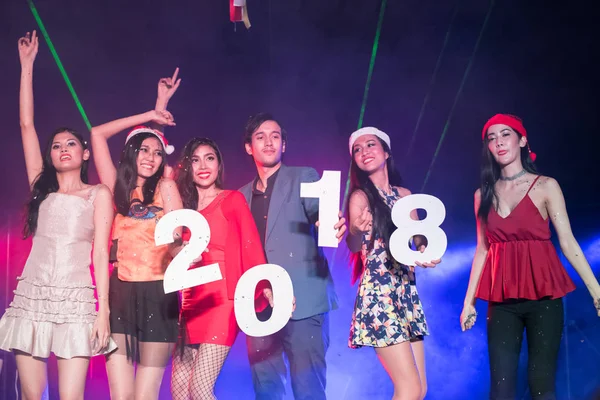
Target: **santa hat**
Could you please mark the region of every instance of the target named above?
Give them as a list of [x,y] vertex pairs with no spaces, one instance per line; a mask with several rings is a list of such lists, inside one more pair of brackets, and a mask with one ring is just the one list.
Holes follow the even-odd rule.
[[131,130],[128,135],[126,139],[125,143],[128,143],[131,138],[138,134],[143,133],[149,133],[155,136],[162,144],[165,150],[168,155],[172,154],[174,151],[174,147],[168,144],[166,137],[159,131],[146,126],[137,126]]
[[349,139],[349,150],[351,155],[353,154],[352,149],[354,142],[360,137],[366,135],[375,135],[387,144],[388,147],[391,151],[391,144],[390,137],[385,133],[376,128],[372,127],[364,127],[352,133]]
[[[523,136],[527,138],[527,132],[523,124],[522,120],[518,117],[513,115],[507,114],[496,114],[487,121],[483,128],[482,133],[482,140],[485,140],[486,135],[488,130],[492,125],[501,124],[508,126]],[[531,151],[528,139],[527,145],[530,157],[534,163],[537,157],[535,153]]]

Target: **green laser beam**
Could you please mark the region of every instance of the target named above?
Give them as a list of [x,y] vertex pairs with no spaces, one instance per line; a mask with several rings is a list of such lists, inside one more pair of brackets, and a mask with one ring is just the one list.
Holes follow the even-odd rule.
[[405,159],[408,159],[412,151],[421,122],[433,88],[435,84],[438,72],[441,65],[441,62],[451,35],[451,32],[454,21],[458,13],[459,8],[460,0],[458,0],[455,5],[453,14],[447,31],[444,40],[442,49],[438,57],[435,68],[430,81],[428,90],[425,97],[421,108],[419,114],[408,148]]
[[[367,103],[370,86],[374,69],[378,46],[386,8],[387,0],[382,0],[378,18],[377,26],[374,40],[372,48],[371,55],[365,87],[357,127],[358,130],[362,127]],[[350,168],[349,166],[347,179],[343,199],[342,210],[345,210],[347,202],[350,186]]]
[[495,0],[491,0],[489,8],[471,56],[455,98],[447,120],[433,157],[431,162],[423,184],[420,191],[423,192],[431,174],[432,169],[443,143],[445,137],[448,131],[453,114],[463,89],[468,76],[473,64],[474,59],[490,17]]
[[[362,103],[357,126],[359,130],[363,123],[371,80],[372,78],[379,41],[387,2],[387,0],[382,0],[378,18],[375,36],[372,48],[367,77],[364,90]],[[350,186],[350,174],[351,162],[350,162],[344,194],[342,208],[342,210],[345,210]],[[336,254],[339,247],[336,247],[333,252],[332,260],[335,260]]]
[[44,37],[52,55],[70,92],[81,115],[89,131],[91,131],[92,127],[89,120],[77,95],[53,44],[43,23],[35,6],[32,0],[26,0],[36,21]]
[[369,67],[364,91],[362,104],[358,122],[358,130],[362,127],[368,96],[369,90],[374,68],[382,26],[387,2],[387,0],[382,0],[376,31],[374,42],[372,49]]

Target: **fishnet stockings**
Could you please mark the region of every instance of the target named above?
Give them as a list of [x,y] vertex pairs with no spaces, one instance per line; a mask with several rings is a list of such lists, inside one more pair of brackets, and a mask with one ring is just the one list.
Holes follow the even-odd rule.
[[229,346],[210,344],[201,344],[197,346],[185,346],[183,352],[177,351],[173,361],[171,386],[172,398],[175,400],[218,400],[214,394],[214,387],[217,379],[231,348]]

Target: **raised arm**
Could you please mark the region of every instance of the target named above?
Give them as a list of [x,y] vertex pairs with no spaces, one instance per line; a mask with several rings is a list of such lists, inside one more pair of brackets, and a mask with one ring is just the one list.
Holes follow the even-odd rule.
[[95,164],[100,180],[104,184],[113,192],[116,180],[116,168],[112,160],[107,142],[109,138],[127,129],[140,125],[146,124],[153,122],[159,125],[168,125],[175,126],[172,115],[166,111],[151,110],[147,112],[128,117],[115,120],[93,128],[91,132],[91,140]]
[[96,346],[93,353],[97,353],[103,348],[107,346],[110,337],[109,316],[109,304],[108,300],[109,292],[109,238],[114,215],[112,203],[112,195],[107,186],[103,185],[99,188],[94,201],[94,238],[93,255],[94,273],[99,306],[98,309],[98,314],[92,334],[92,339],[96,339]]
[[[177,78],[179,73],[179,68],[176,69],[172,77],[161,78],[158,83],[157,98],[155,108],[156,110],[161,111],[167,110],[168,103],[177,90],[182,80]],[[174,169],[167,163],[164,170],[163,177],[173,179],[174,177]],[[153,128],[158,130],[164,132],[163,126],[155,124],[153,124]]]
[[40,148],[39,139],[36,132],[34,124],[33,70],[34,62],[38,51],[39,43],[35,30],[32,35],[28,32],[25,37],[20,38],[18,42],[18,47],[21,66],[21,74],[19,104],[20,110],[20,124],[25,161],[29,185],[32,186],[35,180],[42,170],[43,166],[43,160]]
[[177,78],[179,73],[179,68],[176,69],[172,77],[161,78],[158,84],[157,97],[155,109],[161,111],[167,110],[168,103],[177,90],[182,80]]
[[562,191],[557,181],[551,178],[546,178],[543,184],[546,190],[546,208],[557,233],[561,250],[567,259],[582,279],[594,301],[595,307],[600,317],[600,286],[586,258],[572,232],[564,198]]
[[474,308],[476,300],[475,296],[476,292],[487,256],[489,248],[489,244],[485,232],[485,225],[477,216],[481,201],[480,189],[475,192],[474,199],[474,205],[477,230],[477,245],[473,261],[467,290],[464,302],[464,307],[461,316],[461,326],[463,331],[472,327],[475,322],[476,316],[475,308]]

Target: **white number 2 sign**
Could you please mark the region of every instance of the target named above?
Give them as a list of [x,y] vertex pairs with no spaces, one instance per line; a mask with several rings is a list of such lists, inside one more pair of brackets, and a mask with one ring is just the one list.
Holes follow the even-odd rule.
[[160,246],[174,242],[173,232],[176,228],[184,226],[190,230],[191,235],[188,243],[177,255],[166,269],[163,282],[165,294],[204,284],[223,279],[218,263],[191,269],[189,269],[193,260],[203,253],[209,243],[211,234],[208,223],[204,217],[196,211],[187,209],[181,209],[166,214],[159,221],[155,229],[155,245]]
[[319,217],[318,238],[318,246],[323,247],[338,247],[338,241],[334,227],[339,219],[338,215],[340,198],[340,187],[341,175],[340,171],[329,171],[325,170],[320,180],[308,183],[301,183],[300,196],[304,198],[319,198],[319,209],[318,213]]
[[[445,233],[440,227],[445,218],[446,212],[444,205],[439,199],[433,196],[424,194],[414,194],[399,199],[394,205],[391,212],[392,220],[397,229],[392,233],[389,244],[391,253],[395,260],[404,265],[415,266],[415,261],[422,262],[429,262],[436,259],[441,259],[447,248],[447,237]],[[410,249],[408,245],[411,238],[416,235],[424,235],[427,239],[427,247],[423,253]],[[413,220],[410,215],[411,210],[422,209],[428,213],[424,220]]]

